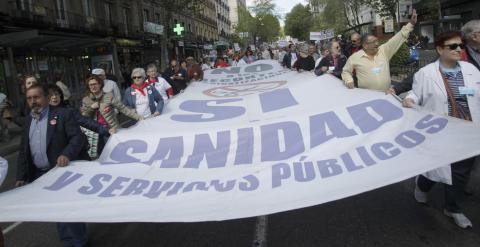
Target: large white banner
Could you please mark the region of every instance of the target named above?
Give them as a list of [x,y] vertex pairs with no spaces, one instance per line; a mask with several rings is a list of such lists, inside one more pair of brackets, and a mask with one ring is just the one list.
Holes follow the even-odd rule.
[[473,124],[419,110],[402,108],[394,98],[383,93],[359,89],[347,90],[339,80],[329,75],[318,77],[306,72],[301,73],[284,70],[275,62],[262,61],[248,66],[215,70],[206,73],[204,81],[191,84],[184,93],[170,101],[162,116],[144,121],[130,129],[121,131],[110,139],[99,161],[91,162],[74,162],[68,167],[54,169],[30,185],[0,194],[0,221],[146,222],[185,222],[223,220],[263,215],[311,206],[361,193],[406,179],[421,173],[480,153],[480,131]]

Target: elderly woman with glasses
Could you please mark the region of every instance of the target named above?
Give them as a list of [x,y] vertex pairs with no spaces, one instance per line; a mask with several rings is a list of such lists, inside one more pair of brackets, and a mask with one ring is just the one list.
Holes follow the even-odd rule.
[[[436,50],[440,58],[435,62],[427,65],[415,74],[412,89],[404,100],[403,105],[408,108],[418,104],[424,109],[439,114],[462,119],[466,121],[471,121],[479,127],[480,117],[480,72],[475,66],[469,63],[460,61],[462,50],[464,46],[461,33],[452,31],[439,34],[435,40]],[[421,203],[427,203],[427,193],[433,186],[437,182],[445,183],[445,204],[444,214],[454,219],[455,223],[462,228],[472,227],[472,223],[463,213],[459,203],[476,157],[472,157],[426,173],[417,177],[414,198]]]
[[146,82],[146,74],[144,68],[134,68],[131,74],[131,77],[133,81],[132,85],[126,89],[124,96],[123,103],[129,108],[133,109],[136,113],[144,118],[153,117],[159,116],[162,112],[164,104],[163,98],[153,85]]
[[130,118],[137,120],[143,119],[143,117],[127,107],[115,98],[112,93],[104,93],[102,89],[103,87],[103,80],[95,75],[94,75],[86,79],[87,95],[83,98],[81,110],[82,115],[90,117],[96,120],[114,133],[117,131],[120,126],[115,111],[115,109]]
[[341,54],[341,50],[340,43],[336,41],[332,41],[327,44],[327,48],[329,51],[328,55],[323,58],[315,69],[314,71],[317,76],[320,76],[324,74],[331,74],[335,76],[340,79],[341,79],[342,70],[345,65],[347,61],[347,57]]

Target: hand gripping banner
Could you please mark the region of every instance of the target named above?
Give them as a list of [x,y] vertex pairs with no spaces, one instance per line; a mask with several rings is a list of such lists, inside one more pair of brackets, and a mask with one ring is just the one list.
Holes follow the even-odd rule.
[[145,120],[112,136],[98,161],[87,162],[83,161],[73,162],[67,167],[53,169],[32,184],[0,194],[0,221],[111,222],[190,222],[223,220],[263,215],[316,205],[354,195],[404,180],[418,174],[480,154],[480,130],[475,124],[419,110],[403,108],[393,97],[380,92],[359,89],[347,90],[338,79],[328,75],[317,77],[308,72],[300,73],[282,69],[275,61],[262,61],[246,66],[207,71],[204,81],[192,83],[185,92],[171,100],[160,117]]

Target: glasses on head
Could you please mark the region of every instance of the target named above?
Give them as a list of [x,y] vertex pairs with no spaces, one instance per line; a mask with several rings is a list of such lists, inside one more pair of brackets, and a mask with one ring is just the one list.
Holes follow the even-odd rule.
[[135,79],[133,80],[138,79],[143,79],[143,77],[141,76],[132,76],[132,79]]
[[448,47],[451,50],[457,50],[458,47],[461,47],[459,48],[464,49],[465,47],[465,45],[461,43],[460,44],[456,43],[452,44],[444,45],[444,47]]

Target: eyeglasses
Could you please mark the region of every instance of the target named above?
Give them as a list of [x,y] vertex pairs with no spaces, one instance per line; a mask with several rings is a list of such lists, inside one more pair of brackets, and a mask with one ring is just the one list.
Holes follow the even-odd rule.
[[91,87],[101,85],[98,83],[92,83],[87,86]]
[[459,48],[464,49],[465,47],[465,45],[461,43],[459,44],[456,43],[452,44],[444,45],[444,47],[448,47],[451,50],[457,50],[458,47],[461,47]]
[[143,79],[143,77],[141,76],[132,76],[132,79],[135,79],[133,80],[138,79]]

